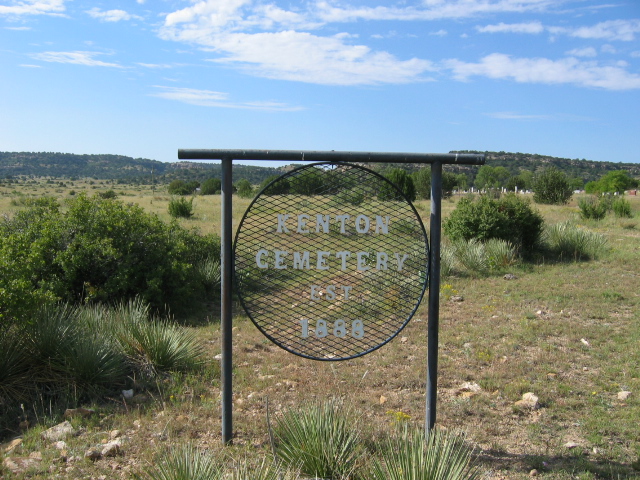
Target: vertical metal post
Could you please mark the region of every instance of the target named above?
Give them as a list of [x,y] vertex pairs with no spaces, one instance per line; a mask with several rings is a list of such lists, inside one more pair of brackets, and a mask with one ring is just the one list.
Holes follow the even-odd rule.
[[437,384],[438,345],[439,311],[440,271],[441,215],[442,177],[442,163],[438,161],[431,164],[431,203],[430,226],[430,262],[428,308],[428,325],[427,382],[425,428],[428,435],[435,425],[436,417]]
[[221,340],[222,354],[221,363],[222,439],[224,444],[231,444],[233,428],[232,421],[232,321],[232,276],[233,262],[232,239],[232,158],[223,158],[221,168]]

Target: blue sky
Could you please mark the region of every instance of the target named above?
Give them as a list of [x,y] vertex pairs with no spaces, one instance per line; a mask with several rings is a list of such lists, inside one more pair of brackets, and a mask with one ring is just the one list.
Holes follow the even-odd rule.
[[176,162],[178,148],[234,148],[378,151],[442,153],[457,149],[523,152],[602,161],[640,162],[640,1],[636,0],[367,0],[108,0],[0,0],[0,151],[51,151],[83,154],[109,153]]

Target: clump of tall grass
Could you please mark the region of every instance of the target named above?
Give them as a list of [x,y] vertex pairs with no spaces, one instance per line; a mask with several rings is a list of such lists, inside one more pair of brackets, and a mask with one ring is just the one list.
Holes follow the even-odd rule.
[[455,432],[439,430],[431,432],[427,438],[423,430],[414,426],[405,425],[400,434],[389,438],[383,443],[380,456],[373,459],[369,479],[374,480],[470,480],[480,478],[480,469],[472,464],[472,451],[465,444],[464,435]]
[[291,468],[299,468],[301,473],[319,478],[334,479],[348,479],[364,463],[366,451],[363,446],[355,417],[350,408],[336,401],[331,401],[288,410],[277,420],[273,428],[276,456]]
[[562,259],[575,260],[573,261],[593,259],[597,258],[606,252],[608,245],[606,238],[602,235],[577,226],[571,222],[563,222],[552,225],[548,225],[545,229],[543,236],[543,240],[548,248]]

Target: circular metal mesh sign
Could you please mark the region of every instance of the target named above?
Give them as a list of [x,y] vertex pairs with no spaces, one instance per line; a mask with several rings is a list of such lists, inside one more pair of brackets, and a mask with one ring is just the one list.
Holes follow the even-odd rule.
[[428,272],[428,242],[424,227],[414,207],[393,184],[373,171],[352,164],[325,163],[300,167],[278,178],[262,190],[248,208],[239,226],[235,242],[235,276],[237,291],[247,314],[264,335],[279,346],[297,355],[318,360],[344,360],[364,355],[387,343],[401,331],[418,307],[426,288]]

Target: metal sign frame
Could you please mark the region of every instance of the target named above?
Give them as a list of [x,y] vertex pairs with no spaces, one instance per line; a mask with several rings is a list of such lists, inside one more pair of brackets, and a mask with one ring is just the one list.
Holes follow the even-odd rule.
[[358,152],[322,151],[216,149],[180,149],[177,156],[181,160],[221,160],[221,343],[222,349],[221,370],[222,402],[222,439],[224,444],[231,444],[233,435],[232,402],[232,293],[233,259],[232,198],[232,166],[234,160],[339,162],[348,163],[414,163],[431,165],[431,201],[429,246],[430,266],[428,285],[428,335],[425,426],[428,433],[434,427],[436,418],[439,311],[442,177],[442,164],[475,165],[485,165],[485,154],[454,154]]
[[[341,162],[317,162],[298,167],[280,176],[264,187],[253,199],[239,223],[234,244],[234,290],[251,321],[269,340],[290,353],[306,358],[321,361],[341,361],[360,357],[385,345],[398,335],[409,322],[419,307],[427,287],[429,260],[428,237],[421,218],[414,205],[398,187],[379,173],[359,165]],[[291,193],[271,195],[269,189],[281,182],[288,182],[321,172],[324,181],[322,188],[301,199],[300,194]],[[300,242],[324,250],[340,251],[339,272],[331,268],[332,259],[327,255],[319,271],[312,260],[305,264],[300,251],[295,251]],[[376,248],[376,264],[362,264],[354,252],[345,251],[345,241],[369,257],[371,248]],[[364,214],[366,231],[358,223],[357,213],[365,211],[361,204],[367,197],[369,207],[375,205],[375,218]],[[276,259],[269,256],[266,239],[278,246],[271,254],[283,247],[288,258],[279,257],[280,264],[276,267]],[[289,209],[300,209],[300,202],[304,202],[304,228],[299,225]],[[260,280],[245,288],[245,273],[251,270]],[[298,288],[306,281],[318,289],[307,290],[308,297]],[[316,337],[317,320],[322,322],[326,332]],[[317,282],[329,281],[334,289],[325,291]],[[325,214],[333,209],[347,207],[338,216]],[[296,276],[296,290],[291,290],[290,275]],[[399,247],[403,249],[401,254],[384,253]],[[387,293],[373,290],[386,283]],[[384,185],[386,200],[377,199]],[[322,209],[320,225],[314,207]],[[341,224],[340,229],[330,230],[332,216],[336,227]],[[257,269],[258,255],[263,265]],[[310,258],[316,253],[307,251]]]

